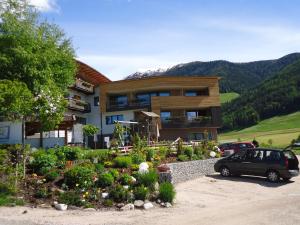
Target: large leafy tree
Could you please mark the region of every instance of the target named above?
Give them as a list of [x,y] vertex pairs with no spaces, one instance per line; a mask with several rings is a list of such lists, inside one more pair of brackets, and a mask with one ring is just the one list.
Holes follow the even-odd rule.
[[48,23],[47,21],[42,21],[36,9],[29,5],[26,0],[5,0],[1,2],[0,17],[0,80],[16,80],[25,83],[32,94],[35,98],[34,107],[31,108],[32,117],[41,122],[43,131],[53,129],[56,125],[62,121],[66,104],[63,97],[68,88],[74,81],[74,76],[76,72],[76,67],[75,54],[70,39],[66,38],[65,34],[57,25]]

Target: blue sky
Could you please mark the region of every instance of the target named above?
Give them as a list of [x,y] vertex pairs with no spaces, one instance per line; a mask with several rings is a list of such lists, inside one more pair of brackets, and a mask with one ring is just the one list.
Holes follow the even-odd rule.
[[193,61],[206,61],[222,59],[237,62],[277,58],[292,52],[300,52],[300,0],[213,0],[79,0],[31,0],[32,3],[38,6],[43,15],[48,21],[56,23],[65,30],[68,36],[72,38],[74,47],[78,58],[106,75],[113,80],[121,79],[134,72],[143,70],[170,67],[177,64]]

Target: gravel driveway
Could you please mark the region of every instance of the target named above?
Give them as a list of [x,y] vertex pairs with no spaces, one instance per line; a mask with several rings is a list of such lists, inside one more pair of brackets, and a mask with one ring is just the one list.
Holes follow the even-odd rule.
[[[176,185],[177,195],[177,202],[175,206],[169,209],[157,208],[147,211],[138,210],[127,212],[119,212],[115,211],[99,212],[69,211],[62,212],[51,209],[33,209],[24,207],[6,208],[0,208],[0,225],[98,225],[103,224],[107,225],[114,224],[149,224],[153,225],[158,224],[184,225],[182,224],[229,225],[252,224],[293,225],[300,224],[300,177],[293,178],[291,182],[287,183],[269,184],[264,178],[242,177],[222,178],[218,175],[212,175]],[[29,212],[25,214],[21,214],[25,210]]]

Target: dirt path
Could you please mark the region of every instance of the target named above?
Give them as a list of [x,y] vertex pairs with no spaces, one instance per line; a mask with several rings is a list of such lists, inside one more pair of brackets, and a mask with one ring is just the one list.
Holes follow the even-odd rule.
[[[255,224],[262,225],[266,224],[279,225],[293,225],[300,224],[300,177],[295,178],[289,183],[270,184],[262,178],[252,178],[244,177],[238,178],[222,179],[218,174],[210,177],[204,177],[177,185],[177,203],[173,208],[167,209],[157,208],[147,211],[115,212],[117,211],[99,212],[69,211],[63,212],[50,209],[34,209],[22,207],[8,208],[0,208],[0,225],[101,225],[120,224],[124,225],[131,224],[150,224],[152,225],[161,224],[184,225],[182,224],[226,225]],[[21,213],[25,210],[29,211],[26,215]]]

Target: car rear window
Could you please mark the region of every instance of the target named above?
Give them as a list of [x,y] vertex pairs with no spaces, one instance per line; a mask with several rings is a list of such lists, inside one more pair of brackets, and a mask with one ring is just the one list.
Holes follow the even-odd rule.
[[289,151],[283,151],[284,155],[287,159],[295,159],[296,156],[295,156],[293,152]]

